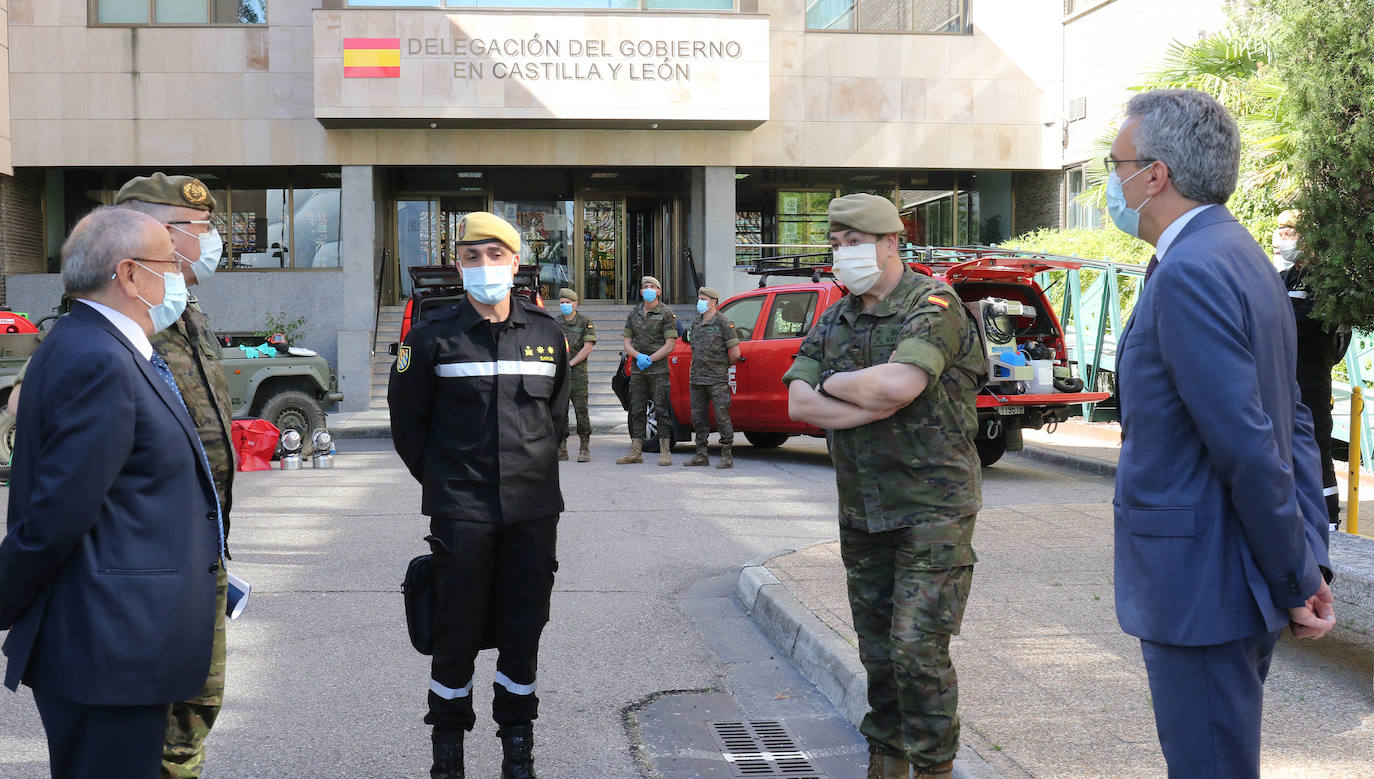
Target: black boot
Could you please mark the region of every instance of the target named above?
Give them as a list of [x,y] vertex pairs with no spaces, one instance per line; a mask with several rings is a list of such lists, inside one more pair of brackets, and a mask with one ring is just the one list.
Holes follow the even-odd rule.
[[464,779],[463,742],[463,731],[435,728],[432,733],[433,755],[433,764],[430,771],[431,779]]
[[523,724],[519,725],[504,725],[497,731],[502,743],[504,758],[502,764],[501,779],[536,779],[532,753],[533,745],[532,724]]

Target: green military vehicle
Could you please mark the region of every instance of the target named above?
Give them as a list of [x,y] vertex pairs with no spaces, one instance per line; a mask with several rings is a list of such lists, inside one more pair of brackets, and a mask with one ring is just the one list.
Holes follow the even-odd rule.
[[[234,419],[264,418],[280,429],[293,428],[299,431],[307,451],[313,430],[326,426],[325,406],[342,400],[343,396],[338,390],[337,379],[326,360],[310,350],[292,347],[275,349],[277,356],[248,358],[239,345],[261,345],[262,337],[248,333],[225,333],[220,335],[222,347],[222,367],[227,381]],[[40,343],[44,333],[0,333],[0,410],[7,404],[17,374]],[[14,418],[6,411],[0,411],[0,465],[9,464],[13,452]],[[39,325],[46,326],[54,317],[40,320]]]

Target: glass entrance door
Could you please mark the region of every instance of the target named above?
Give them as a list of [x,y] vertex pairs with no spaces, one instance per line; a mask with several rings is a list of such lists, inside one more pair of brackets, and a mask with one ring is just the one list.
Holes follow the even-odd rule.
[[622,239],[622,202],[619,198],[583,199],[581,209],[583,240],[582,274],[583,286],[581,294],[585,300],[623,300],[623,283],[620,276],[623,252]]

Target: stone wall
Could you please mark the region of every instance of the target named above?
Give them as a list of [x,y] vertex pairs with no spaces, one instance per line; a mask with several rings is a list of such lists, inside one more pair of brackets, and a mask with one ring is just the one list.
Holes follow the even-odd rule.
[[[16,273],[43,273],[48,268],[44,252],[42,203],[44,180],[41,170],[21,168],[16,170],[13,176],[0,174],[0,304],[8,304],[3,274]],[[20,310],[39,316],[47,313],[47,308],[35,309],[21,308]]]
[[1010,233],[1014,237],[1039,228],[1060,228],[1063,224],[1062,174],[1058,172],[1036,172],[1017,172],[1012,174],[1012,192],[1013,226]]

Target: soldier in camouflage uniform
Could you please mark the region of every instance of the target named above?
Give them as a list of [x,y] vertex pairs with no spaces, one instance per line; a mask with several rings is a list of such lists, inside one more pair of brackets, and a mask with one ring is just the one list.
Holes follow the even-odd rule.
[[[565,288],[560,291],[560,316],[558,320],[563,329],[567,344],[570,372],[571,398],[576,418],[576,431],[581,442],[577,462],[590,462],[589,442],[592,431],[588,406],[588,375],[587,360],[597,339],[594,323],[577,311],[579,296],[574,290]],[[558,460],[568,460],[567,439],[566,434],[560,442],[558,453]]]
[[[153,348],[168,362],[209,461],[219,499],[225,536],[229,533],[233,481],[236,465],[231,434],[231,407],[226,381],[220,365],[220,342],[193,296],[178,322],[152,337]],[[136,178],[126,183],[115,198],[118,206],[146,213],[167,226],[188,287],[208,278],[217,269],[223,241],[209,220],[216,203],[203,183],[189,176],[169,176],[157,172],[152,176]],[[163,777],[199,777],[205,758],[204,742],[221,709],[225,683],[225,605],[227,586],[225,566],[219,566],[215,626],[210,666],[206,682],[198,697],[169,706],[161,772]]]
[[653,400],[660,446],[659,466],[671,465],[670,377],[668,364],[664,360],[677,344],[676,315],[659,300],[662,286],[654,276],[644,276],[641,289],[644,302],[634,308],[627,320],[623,333],[623,347],[631,362],[630,387],[630,429],[632,440],[629,452],[616,460],[617,464],[642,463],[642,448],[647,426],[647,403]]
[[730,416],[730,388],[728,382],[728,366],[740,358],[738,337],[732,322],[718,311],[719,293],[711,287],[700,287],[697,306],[698,315],[688,327],[685,336],[692,349],[692,359],[690,371],[690,397],[697,453],[684,465],[689,466],[704,466],[710,464],[707,452],[710,423],[710,409],[713,404],[722,448],[721,458],[716,468],[733,468],[733,429]]
[[851,293],[826,311],[783,378],[789,387],[789,414],[833,432],[832,455],[837,477],[841,549],[861,658],[868,674],[870,710],[860,726],[870,745],[869,779],[905,778],[912,766],[917,777],[950,776],[959,741],[956,679],[948,651],[950,636],[958,633],[976,559],[971,543],[980,498],[980,466],[974,440],[977,424],[975,395],[987,376],[980,336],[956,293],[946,284],[907,269],[897,251],[902,225],[896,207],[882,197],[860,194],[834,199],[828,207],[836,277]]

